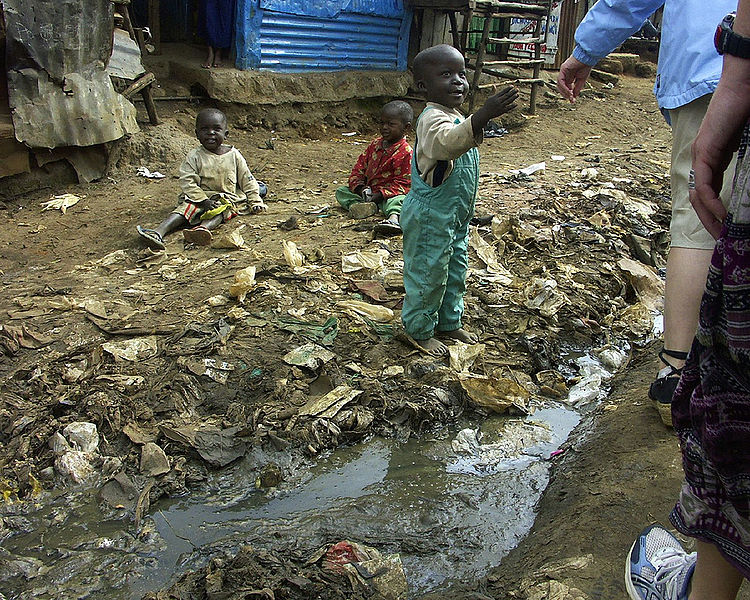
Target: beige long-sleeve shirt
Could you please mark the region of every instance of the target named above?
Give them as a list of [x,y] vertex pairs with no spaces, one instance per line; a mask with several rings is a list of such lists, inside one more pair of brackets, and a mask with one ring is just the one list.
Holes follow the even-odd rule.
[[472,148],[481,144],[483,137],[481,133],[475,138],[472,130],[471,117],[465,118],[459,111],[429,101],[419,117],[416,129],[416,141],[414,149],[417,170],[423,180],[432,187],[440,185],[452,173],[454,160]]
[[232,203],[246,201],[251,205],[261,203],[258,183],[250,171],[242,154],[234,147],[224,154],[215,154],[200,146],[188,153],[180,168],[179,184],[186,200],[195,203],[201,202],[217,194]]

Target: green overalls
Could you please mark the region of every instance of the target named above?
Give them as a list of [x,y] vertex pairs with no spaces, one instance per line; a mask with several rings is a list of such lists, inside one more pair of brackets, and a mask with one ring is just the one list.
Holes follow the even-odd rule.
[[[436,187],[431,187],[423,181],[416,168],[416,150],[412,158],[411,189],[403,203],[401,215],[404,263],[403,276],[405,291],[402,313],[402,321],[406,332],[416,341],[432,338],[435,331],[451,331],[461,328],[464,305],[463,298],[466,288],[468,233],[469,222],[473,215],[479,180],[479,156],[477,148],[472,148],[454,161],[453,169],[448,178]],[[415,151],[419,140],[414,143]]]

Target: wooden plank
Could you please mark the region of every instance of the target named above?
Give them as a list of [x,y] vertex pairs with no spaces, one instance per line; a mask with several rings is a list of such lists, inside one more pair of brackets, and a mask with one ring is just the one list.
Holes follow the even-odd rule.
[[490,1],[479,2],[476,9],[483,11],[490,11],[500,12],[518,10],[530,12],[540,12],[545,13],[549,8],[549,4],[530,3],[518,2]]
[[145,74],[140,77],[125,89],[121,94],[127,98],[128,97],[136,93],[141,92],[145,88],[155,82],[155,77],[153,73],[150,72]]
[[517,44],[534,43],[540,43],[545,41],[544,37],[515,38],[493,38],[488,38],[488,43],[493,44],[512,44],[519,43]]
[[476,0],[408,0],[411,7],[415,9],[449,10],[460,11],[469,10],[474,8],[476,4]]
[[520,66],[524,65],[528,66],[537,65],[544,63],[544,59],[520,59],[512,60],[508,60],[494,61],[486,61],[483,65],[496,66]]
[[[524,78],[516,79],[508,78],[510,83],[519,84],[543,84],[545,83],[543,79],[533,78]],[[488,89],[496,87],[501,84],[483,84],[479,86],[479,89]]]
[[468,112],[471,113],[474,105],[476,93],[479,83],[484,63],[484,57],[486,50],[486,43],[491,26],[491,19],[485,19],[483,26],[483,32],[477,49],[476,62],[476,66],[473,79],[470,88],[470,95],[468,108]]

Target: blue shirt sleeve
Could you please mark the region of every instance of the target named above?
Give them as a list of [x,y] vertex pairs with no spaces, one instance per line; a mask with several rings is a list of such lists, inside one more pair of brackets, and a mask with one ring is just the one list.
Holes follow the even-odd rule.
[[594,6],[590,9],[576,31],[575,36],[576,46],[573,53],[573,57],[585,64],[593,66],[623,43],[630,36],[641,28],[648,17],[664,4],[664,0],[598,0]]

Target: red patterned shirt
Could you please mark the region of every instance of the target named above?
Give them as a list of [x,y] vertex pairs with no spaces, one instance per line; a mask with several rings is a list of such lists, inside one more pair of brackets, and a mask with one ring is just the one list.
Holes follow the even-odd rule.
[[385,148],[381,136],[373,141],[359,157],[352,171],[348,181],[349,189],[353,191],[360,186],[369,186],[374,193],[380,192],[385,200],[398,195],[407,194],[410,188],[412,149],[405,137]]

